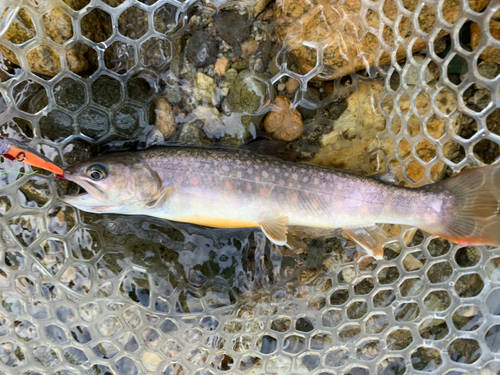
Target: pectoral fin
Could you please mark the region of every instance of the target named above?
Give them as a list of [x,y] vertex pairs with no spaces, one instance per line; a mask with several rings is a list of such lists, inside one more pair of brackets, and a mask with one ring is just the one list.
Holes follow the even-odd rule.
[[360,227],[351,227],[343,228],[343,232],[354,240],[354,241],[367,250],[376,258],[383,258],[383,244],[387,237],[384,231],[380,227],[373,225],[374,226]]
[[172,186],[159,190],[152,198],[151,201],[146,204],[146,207],[151,209],[166,201],[171,194],[173,190]]
[[281,216],[268,219],[260,223],[259,223],[262,230],[269,240],[273,243],[280,246],[285,246],[290,247],[287,243],[287,237],[288,227],[287,227],[289,219],[285,216]]

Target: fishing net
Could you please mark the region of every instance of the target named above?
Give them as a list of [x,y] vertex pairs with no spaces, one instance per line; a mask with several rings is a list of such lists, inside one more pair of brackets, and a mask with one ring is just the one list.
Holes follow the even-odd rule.
[[[212,230],[140,217],[86,214],[61,203],[58,196],[76,189],[71,184],[0,157],[0,197],[0,373],[5,374],[259,374],[335,374],[472,373],[497,374],[500,370],[500,325],[500,254],[498,247],[463,247],[409,227],[384,225],[387,236],[383,260],[374,260],[351,242],[333,234],[293,233],[294,252],[272,247],[261,232]],[[177,140],[214,143],[218,121],[209,121],[190,127],[189,115],[217,107],[225,119],[222,141],[234,146],[242,143],[236,135],[248,116],[257,124],[268,109],[280,102],[276,96],[289,96],[291,108],[300,111],[305,127],[303,136],[288,145],[302,160],[370,175],[390,170],[401,184],[415,187],[448,177],[465,168],[493,163],[500,153],[500,1],[343,1],[214,2],[135,0],[3,0],[0,5],[0,133],[26,143],[61,165],[69,165],[105,151],[144,148],[158,128],[158,97],[167,98],[162,111],[176,111]],[[263,93],[252,110],[223,110],[245,68],[257,74],[251,90]],[[215,73],[216,65],[202,67],[204,59],[218,60],[231,49],[235,55],[223,79]],[[248,133],[261,134],[257,126]],[[217,29],[216,38],[208,30]]]

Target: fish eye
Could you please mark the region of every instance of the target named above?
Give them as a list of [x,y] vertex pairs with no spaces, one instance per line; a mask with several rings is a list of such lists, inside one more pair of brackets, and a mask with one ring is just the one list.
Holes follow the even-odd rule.
[[89,166],[87,170],[87,175],[92,179],[96,181],[102,180],[103,179],[107,177],[107,174],[105,166],[101,164],[94,164],[90,166]]

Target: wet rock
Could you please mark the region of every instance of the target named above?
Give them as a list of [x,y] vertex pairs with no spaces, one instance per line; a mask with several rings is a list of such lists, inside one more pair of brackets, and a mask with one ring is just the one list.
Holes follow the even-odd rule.
[[482,88],[474,92],[474,94],[469,98],[468,98],[466,102],[468,107],[472,109],[477,112],[479,112],[483,110],[488,106],[491,101],[491,92],[487,89]]
[[237,71],[234,69],[229,69],[226,71],[225,78],[225,82],[226,82],[231,85],[232,85],[238,75],[238,71]]
[[301,137],[303,132],[304,126],[301,114],[298,110],[291,108],[291,100],[284,96],[277,96],[275,100],[275,106],[266,116],[263,122],[263,125],[266,132],[273,133],[273,135],[276,139],[288,142],[292,141]]
[[184,64],[184,53],[186,46],[186,39],[183,35],[179,37],[174,39],[172,46],[172,59],[170,63],[170,68],[171,74],[179,79],[181,75],[181,70]]
[[[419,71],[413,66],[410,66],[405,76],[405,84],[413,86],[420,84],[421,82],[419,75]],[[426,84],[434,80],[434,75],[428,67],[424,67],[424,80]],[[424,61],[424,57],[415,54],[414,59],[421,65]]]
[[199,120],[203,123],[203,129],[209,138],[220,138],[225,135],[225,126],[221,119],[221,115],[217,109],[213,107],[204,106],[196,107],[192,114]]
[[172,87],[168,86],[170,87],[165,88],[164,92],[167,99],[170,103],[174,103],[176,104],[181,102],[183,98],[182,94],[182,90],[180,90],[180,88],[176,86]]
[[215,70],[219,76],[224,76],[229,65],[229,60],[224,56],[223,56],[218,59],[217,60],[215,64]]
[[178,140],[179,144],[188,145],[192,145],[196,146],[210,144],[210,142],[207,138],[205,133],[203,130],[203,122],[199,120],[189,122],[182,125],[181,131]]
[[250,68],[257,72],[263,72],[264,70],[264,63],[263,59],[258,58],[253,61],[253,63],[254,64],[248,65],[252,67]]
[[478,64],[478,70],[479,74],[486,78],[491,79],[493,79],[499,74],[500,68],[498,64],[492,62],[482,61],[482,62]]
[[214,16],[214,25],[218,36],[233,48],[239,47],[240,42],[249,38],[251,30],[251,22],[249,22],[247,15],[242,15],[236,11],[224,11]]
[[148,27],[148,17],[146,12],[136,6],[132,6],[125,9],[120,15],[118,19],[118,29],[121,34],[131,39],[136,40],[140,38],[147,33]]
[[205,32],[195,32],[189,39],[187,43],[186,50],[186,56],[189,61],[196,67],[204,67],[215,62],[217,58],[218,45],[215,39],[212,35]]
[[29,68],[34,73],[50,76],[53,76],[57,74],[61,71],[60,59],[58,54],[51,48],[47,46],[39,46],[29,51],[27,55]]
[[[384,155],[389,155],[394,152],[395,146],[390,137],[380,138],[380,134],[386,127],[386,121],[383,115],[378,111],[374,111],[372,103],[373,95],[379,95],[383,89],[383,81],[375,80],[368,83],[360,83],[359,90],[353,93],[346,99],[347,108],[335,122],[331,131],[321,137],[321,150],[313,159],[313,163],[351,171],[363,174],[372,174],[384,172],[385,162],[382,155],[374,154],[380,149]],[[456,106],[453,94],[449,91],[440,91],[435,99],[443,113],[451,113]],[[427,130],[432,137],[439,139],[445,132],[445,123],[436,116],[432,116],[427,122]],[[429,161],[435,157],[435,148],[428,142],[424,140],[417,145],[417,153],[422,160]],[[414,181],[419,181],[424,177],[422,168],[408,166],[405,173]],[[403,159],[409,157],[412,148],[409,142],[402,140],[397,147],[397,151]],[[408,120],[407,127],[410,133],[416,135],[420,132],[421,122],[413,117]],[[441,179],[444,172],[444,165],[436,164],[431,171],[432,178],[436,180]],[[391,170],[400,180],[404,180],[403,167],[395,161],[391,166]],[[409,97],[400,98],[399,107],[403,113],[407,113],[412,105]],[[428,98],[418,96],[415,103],[418,108],[426,108],[430,103]],[[457,150],[447,144],[443,149],[444,156],[449,157]],[[393,102],[382,101],[382,109],[388,113],[392,111]],[[392,130],[397,133],[401,127],[401,120],[396,120],[391,125]],[[458,116],[453,125],[455,132],[459,132],[461,116]],[[373,158],[366,159],[371,154]]]
[[[365,33],[362,26],[356,19],[360,10],[360,2],[356,0],[348,0],[333,6],[329,4],[325,6],[318,0],[310,2],[306,0],[292,0],[287,2],[278,1],[274,15],[279,25],[276,29],[276,36],[285,43],[297,60],[302,74],[309,72],[315,67],[317,58],[316,50],[303,45],[303,41],[321,42],[328,41],[328,46],[324,52],[325,76],[335,78],[344,76],[358,70],[365,70],[368,66],[373,66],[377,63],[376,56],[379,51],[379,42],[377,37],[369,32]],[[429,32],[433,29],[436,18],[435,11],[429,7],[424,7],[419,16],[419,25],[423,32]],[[446,0],[442,7],[444,19],[450,23],[454,23],[458,17],[460,10],[460,3],[454,0]],[[407,41],[414,32],[410,18],[403,18],[399,26],[400,36]],[[383,9],[384,15],[395,22],[398,11],[395,1],[385,1]],[[383,29],[383,38],[388,45],[395,45],[395,37],[394,32],[389,26]],[[476,0],[468,2],[472,10],[479,12],[487,6],[489,0]],[[379,15],[375,12],[371,12],[367,17],[368,25],[378,28],[381,22]],[[413,43],[413,51],[421,49],[426,45],[425,40],[419,39]],[[391,60],[389,54],[384,54],[377,60],[380,65],[389,64]],[[416,9],[419,0],[409,0],[405,2],[406,9]],[[397,49],[397,60],[406,57],[406,48],[402,46]],[[436,41],[446,35],[443,30],[435,37]]]
[[38,113],[47,106],[49,101],[46,90],[39,84],[32,81],[25,81],[20,84],[14,88],[14,92],[15,92],[17,96],[16,98],[18,106],[21,110],[31,114]]
[[322,113],[323,117],[334,121],[338,119],[344,112],[347,108],[348,107],[345,96],[344,98],[337,98],[333,100],[327,105],[323,108]]
[[43,136],[53,141],[63,140],[70,135],[74,133],[73,121],[71,117],[67,114],[61,111],[57,110],[53,110],[45,116],[41,118],[39,122],[40,130]]
[[[20,44],[25,42],[35,37],[36,33],[32,20],[28,12],[22,7],[18,12],[18,14],[4,34],[3,37],[7,40],[15,44]],[[19,62],[16,55],[12,51],[0,45],[0,50],[4,56],[12,62],[19,65]],[[2,17],[6,14],[4,13]]]
[[159,98],[156,102],[155,113],[156,117],[155,122],[155,126],[162,134],[165,139],[167,139],[175,133],[176,129],[175,115],[174,114],[173,109],[169,102],[164,98]]
[[[43,15],[42,20],[47,36],[58,44],[62,44],[72,37],[73,31],[71,18],[59,8],[55,8]],[[59,54],[53,49],[47,46],[41,46],[30,51],[27,56],[28,64],[33,73],[53,76],[60,72],[61,68]],[[35,37],[36,31],[31,18],[24,8],[21,8],[13,22],[4,34],[4,38],[15,44],[21,44]],[[78,48],[74,47],[67,52],[66,55],[70,70],[78,74],[85,72],[89,69],[92,64],[90,53],[92,48],[83,44],[78,44]],[[13,52],[0,45],[0,50],[8,60],[19,65],[17,57]],[[102,24],[101,20],[97,11],[85,16],[91,25],[98,25]],[[89,26],[87,31],[91,39],[102,28]],[[71,7],[75,9],[79,8],[81,0],[67,0],[66,3]]]
[[232,68],[238,71],[241,71],[249,68],[249,61],[245,59],[241,60],[240,60],[232,64]]
[[216,108],[207,106],[197,106],[190,115],[191,118],[195,118],[195,123],[202,127],[206,137],[201,137],[201,139],[216,139],[223,143],[237,147],[241,146],[250,134],[249,130],[244,126],[241,120],[242,114],[233,114],[229,116],[222,116]]
[[175,134],[177,126],[175,119],[175,114],[171,105],[166,98],[161,97],[156,100],[155,107],[155,126],[152,132],[148,138],[148,145],[154,144],[161,143]]
[[197,72],[195,80],[194,96],[198,101],[205,102],[211,104],[218,105],[219,101],[217,94],[217,84],[214,79],[200,72]]
[[253,55],[257,53],[259,47],[259,43],[252,38],[249,39],[241,43],[241,48],[243,55],[243,56],[248,57]]
[[83,43],[76,43],[66,54],[66,58],[69,70],[77,74],[92,74],[98,67],[98,59],[96,51],[87,45]]
[[58,8],[54,8],[48,12],[43,15],[43,19],[45,31],[47,36],[55,42],[59,44],[63,44],[73,36],[73,31],[71,19],[68,15]]
[[34,179],[30,179],[28,182],[18,189],[25,195],[26,202],[35,202],[38,207],[41,207],[47,203],[50,199],[50,191],[43,180]]
[[[483,51],[480,56],[484,61],[500,64],[500,49],[494,47],[488,46]],[[493,38],[500,40],[500,10],[498,10],[493,16],[490,21],[490,32]],[[474,50],[479,44],[481,40],[481,30],[478,24],[473,22],[470,27],[471,35],[471,46]]]
[[[235,79],[227,97],[227,102],[230,112],[236,113],[251,114],[256,112],[265,104],[267,91],[267,87],[265,83],[270,78],[266,75],[253,73],[249,70],[242,70]],[[264,115],[242,115],[241,120],[245,128],[248,128],[252,123],[257,128]]]
[[285,85],[286,89],[289,94],[293,94],[300,86],[300,82],[297,80],[293,78],[289,78],[286,82]]
[[257,15],[263,11],[271,2],[271,0],[257,0],[253,5],[253,11],[254,15]]

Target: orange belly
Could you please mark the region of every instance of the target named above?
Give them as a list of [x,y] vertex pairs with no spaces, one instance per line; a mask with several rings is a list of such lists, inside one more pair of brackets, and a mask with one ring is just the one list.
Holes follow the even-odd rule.
[[226,228],[230,229],[243,228],[251,228],[260,227],[259,223],[253,221],[229,219],[217,218],[206,216],[191,216],[189,217],[180,217],[173,219],[176,221],[195,224],[209,227],[218,228]]

